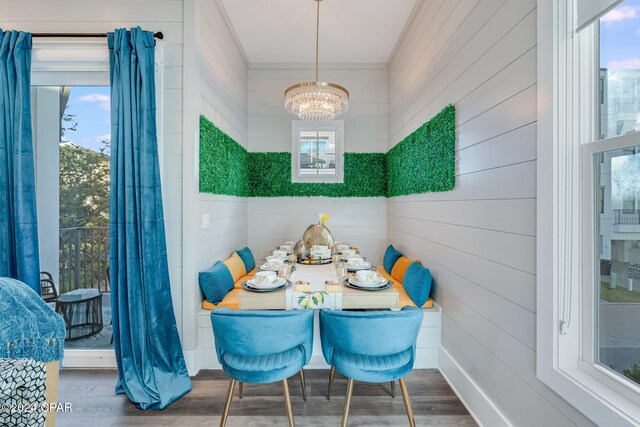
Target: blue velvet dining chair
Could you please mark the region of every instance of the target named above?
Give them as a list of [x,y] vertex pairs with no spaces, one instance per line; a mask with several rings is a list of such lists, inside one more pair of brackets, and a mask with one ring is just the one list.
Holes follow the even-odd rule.
[[346,427],[348,419],[354,380],[373,383],[399,381],[410,426],[416,427],[410,400],[404,378],[412,370],[415,360],[416,342],[423,318],[422,310],[414,307],[406,307],[399,311],[369,311],[361,312],[321,310],[320,315],[320,333],[324,358],[331,367],[329,387],[329,397],[336,370],[348,378],[348,382],[341,426]]
[[221,427],[225,426],[236,382],[245,383],[269,383],[279,381],[283,382],[285,405],[290,427],[294,427],[294,422],[287,379],[300,371],[304,395],[306,396],[303,371],[303,366],[309,362],[312,353],[313,341],[313,310],[289,311],[249,310],[233,310],[221,308],[211,311],[211,321],[215,339],[215,346],[218,359],[224,371],[230,378],[227,396],[220,424]]

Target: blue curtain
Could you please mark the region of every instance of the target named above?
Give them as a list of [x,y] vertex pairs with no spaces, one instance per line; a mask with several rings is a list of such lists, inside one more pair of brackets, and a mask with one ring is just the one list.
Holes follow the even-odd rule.
[[170,291],[157,143],[154,68],[154,35],[137,27],[128,31],[120,29],[108,34],[110,61],[112,142],[110,157],[111,170],[110,223],[110,265],[114,342],[118,371],[117,393],[124,393],[142,409],[163,409],[192,389],[179,339]]
[[31,34],[22,32],[0,30],[0,276],[15,278],[27,284],[40,295],[38,234],[31,115],[30,80],[31,54]]

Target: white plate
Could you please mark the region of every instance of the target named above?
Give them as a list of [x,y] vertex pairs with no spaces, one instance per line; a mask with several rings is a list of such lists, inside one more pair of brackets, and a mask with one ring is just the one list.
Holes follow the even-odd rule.
[[376,282],[361,282],[356,279],[358,278],[349,278],[348,280],[350,284],[351,284],[358,287],[367,288],[376,288],[381,287],[386,285],[387,281],[387,280],[383,278],[382,277],[380,281]]
[[283,267],[276,267],[272,268],[267,265],[268,264],[264,264],[259,267],[261,271],[272,271],[276,272],[280,270]]
[[288,258],[278,258],[271,255],[270,256],[266,256],[265,259],[266,260],[276,259],[280,259],[284,261],[285,263],[288,262]]
[[283,286],[286,282],[286,279],[279,277],[278,276],[274,282],[266,283],[260,283],[251,279],[247,280],[247,283],[250,287],[258,289],[270,289],[279,287]]
[[352,266],[347,263],[346,266],[348,270],[365,270],[371,268],[371,264],[367,262],[365,262],[360,266]]

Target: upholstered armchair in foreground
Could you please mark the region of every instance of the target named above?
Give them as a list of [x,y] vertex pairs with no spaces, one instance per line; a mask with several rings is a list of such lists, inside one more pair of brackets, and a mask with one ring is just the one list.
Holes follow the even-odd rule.
[[403,377],[411,371],[415,362],[416,342],[423,316],[421,308],[406,307],[399,311],[380,311],[358,312],[321,310],[320,315],[320,331],[323,354],[327,363],[331,366],[329,392],[331,391],[335,370],[349,378],[343,412],[342,426],[346,427],[347,423],[354,380],[379,383],[399,380],[410,426],[415,427],[413,412],[408,393]]
[[313,344],[313,310],[293,311],[245,310],[233,310],[222,308],[212,310],[211,317],[217,355],[224,371],[230,378],[227,396],[220,424],[225,427],[236,382],[247,383],[269,383],[279,381],[283,382],[285,405],[290,427],[294,427],[294,422],[287,379],[300,371],[304,392],[305,388],[302,369],[310,360]]

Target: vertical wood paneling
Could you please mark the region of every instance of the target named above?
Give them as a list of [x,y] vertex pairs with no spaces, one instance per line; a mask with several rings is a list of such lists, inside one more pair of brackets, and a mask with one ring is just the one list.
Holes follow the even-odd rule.
[[[443,308],[442,347],[449,358],[443,369],[457,391],[479,409],[473,383],[513,425],[590,425],[589,420],[543,385],[535,376],[535,255],[536,65],[535,1],[486,0],[470,1],[423,0],[389,63],[388,143],[390,148],[449,103],[457,107],[457,186],[452,192],[391,198],[388,207],[388,239],[410,256],[420,258],[431,270],[435,283],[433,297]],[[493,419],[482,409],[477,415],[487,414],[487,424]]]

